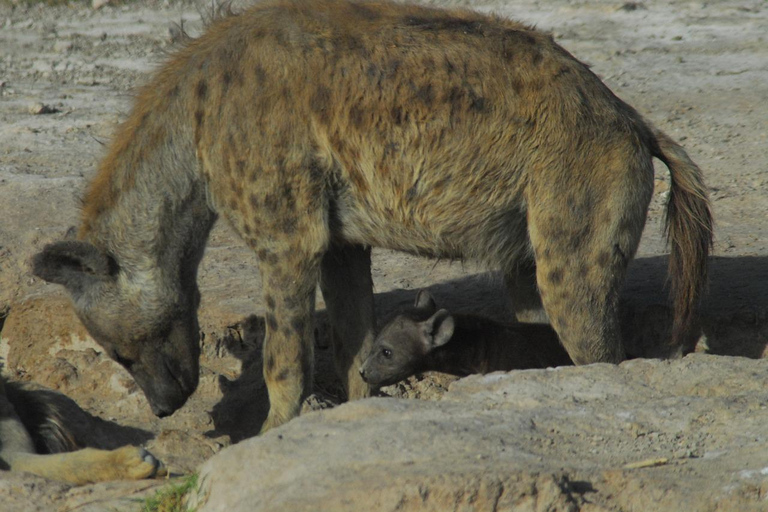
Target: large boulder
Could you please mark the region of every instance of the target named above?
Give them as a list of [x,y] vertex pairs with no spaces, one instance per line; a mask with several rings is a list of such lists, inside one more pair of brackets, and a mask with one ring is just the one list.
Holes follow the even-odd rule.
[[354,511],[545,510],[549,511],[600,510],[656,511],[661,510],[732,511],[765,510],[768,487],[768,362],[697,354],[675,361],[632,360],[619,366],[605,365],[492,374],[459,379],[439,401],[374,398],[304,415],[264,435],[227,448],[202,465],[198,489],[188,502],[202,511]]

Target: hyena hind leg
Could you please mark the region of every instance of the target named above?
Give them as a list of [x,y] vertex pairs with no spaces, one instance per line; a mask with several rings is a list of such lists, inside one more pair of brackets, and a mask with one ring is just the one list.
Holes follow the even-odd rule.
[[373,344],[375,325],[371,270],[371,250],[359,246],[331,247],[322,260],[321,287],[327,310],[331,327],[330,331],[334,352],[336,370],[343,384],[349,400],[353,400],[370,396],[371,390],[369,385],[364,382],[359,372],[365,356]]
[[585,219],[583,226],[563,230],[560,226],[567,226],[564,219],[552,218],[551,209],[543,229],[532,221],[531,238],[537,258],[536,277],[544,308],[563,345],[575,364],[587,364],[597,362],[619,363],[626,358],[621,336],[618,309],[619,295],[629,261],[639,242],[639,232],[622,231],[610,225],[600,226],[591,219]]

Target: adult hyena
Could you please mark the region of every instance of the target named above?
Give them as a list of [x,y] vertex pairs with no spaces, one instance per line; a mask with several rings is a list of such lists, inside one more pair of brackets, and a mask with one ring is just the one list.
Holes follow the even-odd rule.
[[461,10],[444,10],[382,2],[363,3],[344,0],[278,0],[259,3],[241,14],[219,20],[173,55],[141,91],[84,197],[78,241],[54,243],[35,258],[35,274],[68,288],[79,316],[94,338],[134,375],[157,415],[171,414],[193,393],[198,380],[197,269],[210,229],[218,214],[226,217],[259,258],[267,310],[264,370],[271,406],[264,428],[279,425],[297,414],[301,399],[311,390],[314,293],[319,280],[332,324],[337,366],[351,399],[370,393],[357,370],[375,335],[369,248],[375,246],[442,258],[474,258],[504,272],[520,317],[539,300],[575,363],[623,360],[616,304],[626,268],[640,240],[653,187],[652,156],[666,162],[672,177],[668,216],[677,341],[686,333],[705,278],[712,223],[700,171],[677,144],[653,128],[549,36],[512,21]]

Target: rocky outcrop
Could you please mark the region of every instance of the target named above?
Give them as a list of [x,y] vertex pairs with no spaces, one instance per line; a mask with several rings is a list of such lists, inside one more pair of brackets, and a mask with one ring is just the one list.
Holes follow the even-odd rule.
[[374,398],[304,415],[280,428],[225,449],[202,466],[199,491],[189,500],[199,511],[354,510],[378,511],[523,510],[537,511],[614,510],[652,511],[665,510],[765,510],[768,487],[768,362],[694,354],[678,361],[630,361],[619,366],[603,365],[475,376],[456,381],[440,401]]

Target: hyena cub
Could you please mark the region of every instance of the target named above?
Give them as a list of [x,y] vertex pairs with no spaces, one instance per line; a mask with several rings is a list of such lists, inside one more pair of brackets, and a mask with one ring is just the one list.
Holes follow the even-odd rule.
[[36,475],[77,485],[114,480],[150,478],[165,473],[165,467],[151,454],[141,447],[127,446],[112,450],[81,448],[73,435],[68,429],[59,409],[61,394],[29,389],[21,384],[9,381],[0,376],[0,470],[21,471],[28,472]]
[[704,284],[711,238],[711,216],[701,173],[683,149],[615,95],[594,74],[547,35],[515,21],[464,10],[446,10],[387,1],[319,0],[264,0],[238,15],[224,17],[172,55],[141,91],[84,196],[78,240],[51,244],[35,258],[34,273],[66,287],[83,323],[97,342],[135,377],[157,416],[169,415],[182,406],[199,383],[199,346],[197,269],[215,219],[223,216],[259,257],[267,330],[262,361],[271,408],[262,429],[272,428],[294,417],[312,388],[314,295],[319,282],[327,308],[337,369],[352,400],[371,392],[357,371],[375,336],[370,250],[374,246],[445,259],[474,259],[504,274],[518,320],[542,306],[574,363],[619,362],[625,358],[617,314],[619,292],[641,236],[654,183],[653,157],[665,162],[672,176],[667,214],[672,294],[675,306],[674,344],[686,337]]
[[444,309],[439,309],[429,292],[422,290],[417,295],[414,306],[397,315],[382,328],[360,370],[361,377],[370,385],[376,387],[391,385],[417,373],[435,371],[461,376],[519,369],[554,367],[573,364],[551,326],[544,324],[505,324],[471,314],[452,314]]

